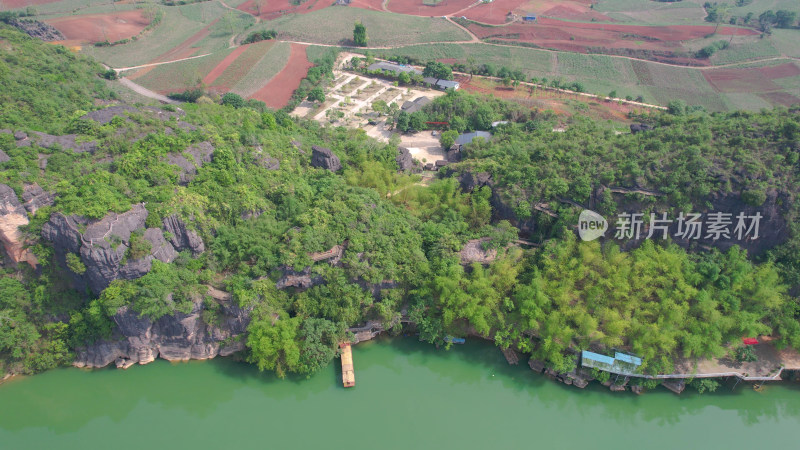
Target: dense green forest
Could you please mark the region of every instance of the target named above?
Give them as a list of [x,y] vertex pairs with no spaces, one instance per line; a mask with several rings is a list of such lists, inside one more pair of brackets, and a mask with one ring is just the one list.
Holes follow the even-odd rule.
[[[711,192],[749,191],[755,205],[761,192],[777,190],[789,196],[786,220],[795,227],[800,112],[784,110],[726,114],[659,114],[638,118],[659,128],[642,135],[616,135],[585,119],[575,119],[567,133],[552,133],[549,114],[462,93],[451,93],[426,108],[427,117],[463,123],[463,129],[483,129],[494,120],[511,120],[491,141],[467,145],[463,161],[428,185],[419,184],[419,175],[398,173],[396,142],[382,143],[367,137],[363,131],[325,127],[275,112],[211,104],[182,104],[183,117],[170,105],[161,110],[171,117],[162,120],[143,110],[117,117],[104,125],[80,117],[112,97],[99,76],[103,68],[60,47],[47,45],[0,27],[0,129],[78,134],[78,141],[98,143],[95,152],[77,153],[60,147],[16,146],[13,134],[0,134],[0,148],[10,159],[0,165],[0,182],[20,193],[33,182],[56,195],[53,206],[38,209],[24,231],[40,267],[5,264],[0,282],[0,372],[35,372],[70,363],[76,349],[114,336],[114,317],[122,306],[153,320],[178,312],[187,313],[199,298],[204,303],[203,320],[214,324],[221,306],[205,294],[209,286],[231,293],[236,304],[252,312],[243,356],[262,369],[279,373],[310,373],[330,362],[349,327],[377,319],[394,333],[418,332],[421,339],[445,346],[445,336],[478,335],[529,354],[563,373],[575,367],[575,350],[625,348],[642,356],[650,373],[669,371],[676,358],[722,356],[744,335],[771,334],[799,350],[797,229],[788,241],[755,261],[740,249],[689,251],[668,242],[648,242],[626,253],[613,244],[578,242],[571,228],[577,209],[557,201],[561,197],[584,203],[598,183],[650,187],[667,194],[656,201],[678,209],[705,204]],[[176,214],[207,243],[204,253],[183,252],[170,264],[154,261],[148,273],[134,280],[117,279],[100,293],[74,289],[73,277],[86,269],[75,255],[60,264],[52,244],[41,237],[43,226],[55,212],[95,219],[143,203],[147,209],[147,227],[159,227],[163,218]],[[519,232],[512,222],[498,219],[491,202],[494,194],[510,199],[519,220],[534,217],[547,227],[529,237],[542,246],[525,250],[512,244]],[[213,158],[187,183],[169,157],[205,141],[214,145]],[[468,241],[479,238],[499,255],[491,264],[462,264],[460,252]],[[275,284],[286,271],[307,269],[318,282],[306,289],[279,289]],[[342,162],[337,173],[311,166],[311,145],[327,146]],[[488,171],[495,184],[463,192],[455,175],[469,171]],[[314,262],[311,255],[340,245],[346,247],[338,263]],[[149,251],[141,237],[133,236],[125,257],[133,259]],[[548,201],[560,218],[538,213],[531,205]],[[609,198],[602,207],[612,212],[616,204]],[[49,157],[45,170],[40,168],[40,155]],[[262,162],[267,157],[279,162],[279,168]],[[54,76],[66,79],[55,87]]]

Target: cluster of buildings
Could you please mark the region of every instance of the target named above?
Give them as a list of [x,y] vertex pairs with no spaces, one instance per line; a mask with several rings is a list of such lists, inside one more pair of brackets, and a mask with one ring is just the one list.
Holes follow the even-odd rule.
[[[388,62],[377,62],[366,68],[370,71],[378,71],[389,72],[397,75],[404,73],[415,74],[421,76],[424,74],[419,70],[411,66]],[[441,90],[451,89],[456,90],[460,88],[460,83],[452,80],[444,80],[431,77],[423,77],[423,83],[428,87]]]

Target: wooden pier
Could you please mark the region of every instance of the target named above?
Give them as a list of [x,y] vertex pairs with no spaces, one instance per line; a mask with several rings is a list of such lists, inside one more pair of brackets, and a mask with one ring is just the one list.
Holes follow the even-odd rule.
[[351,346],[350,342],[340,342],[342,371],[343,387],[351,387],[355,386],[355,382],[353,360]]

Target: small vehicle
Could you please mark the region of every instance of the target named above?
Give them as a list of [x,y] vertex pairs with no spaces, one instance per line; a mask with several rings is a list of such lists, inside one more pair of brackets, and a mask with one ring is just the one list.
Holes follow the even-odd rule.
[[439,135],[440,134],[436,131],[432,131],[431,136],[435,137]]

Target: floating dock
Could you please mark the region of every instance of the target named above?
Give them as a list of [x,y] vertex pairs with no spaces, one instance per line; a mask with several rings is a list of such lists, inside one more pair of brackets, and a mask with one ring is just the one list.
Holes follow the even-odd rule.
[[343,387],[351,387],[355,386],[354,370],[351,346],[350,342],[340,342],[342,371]]

